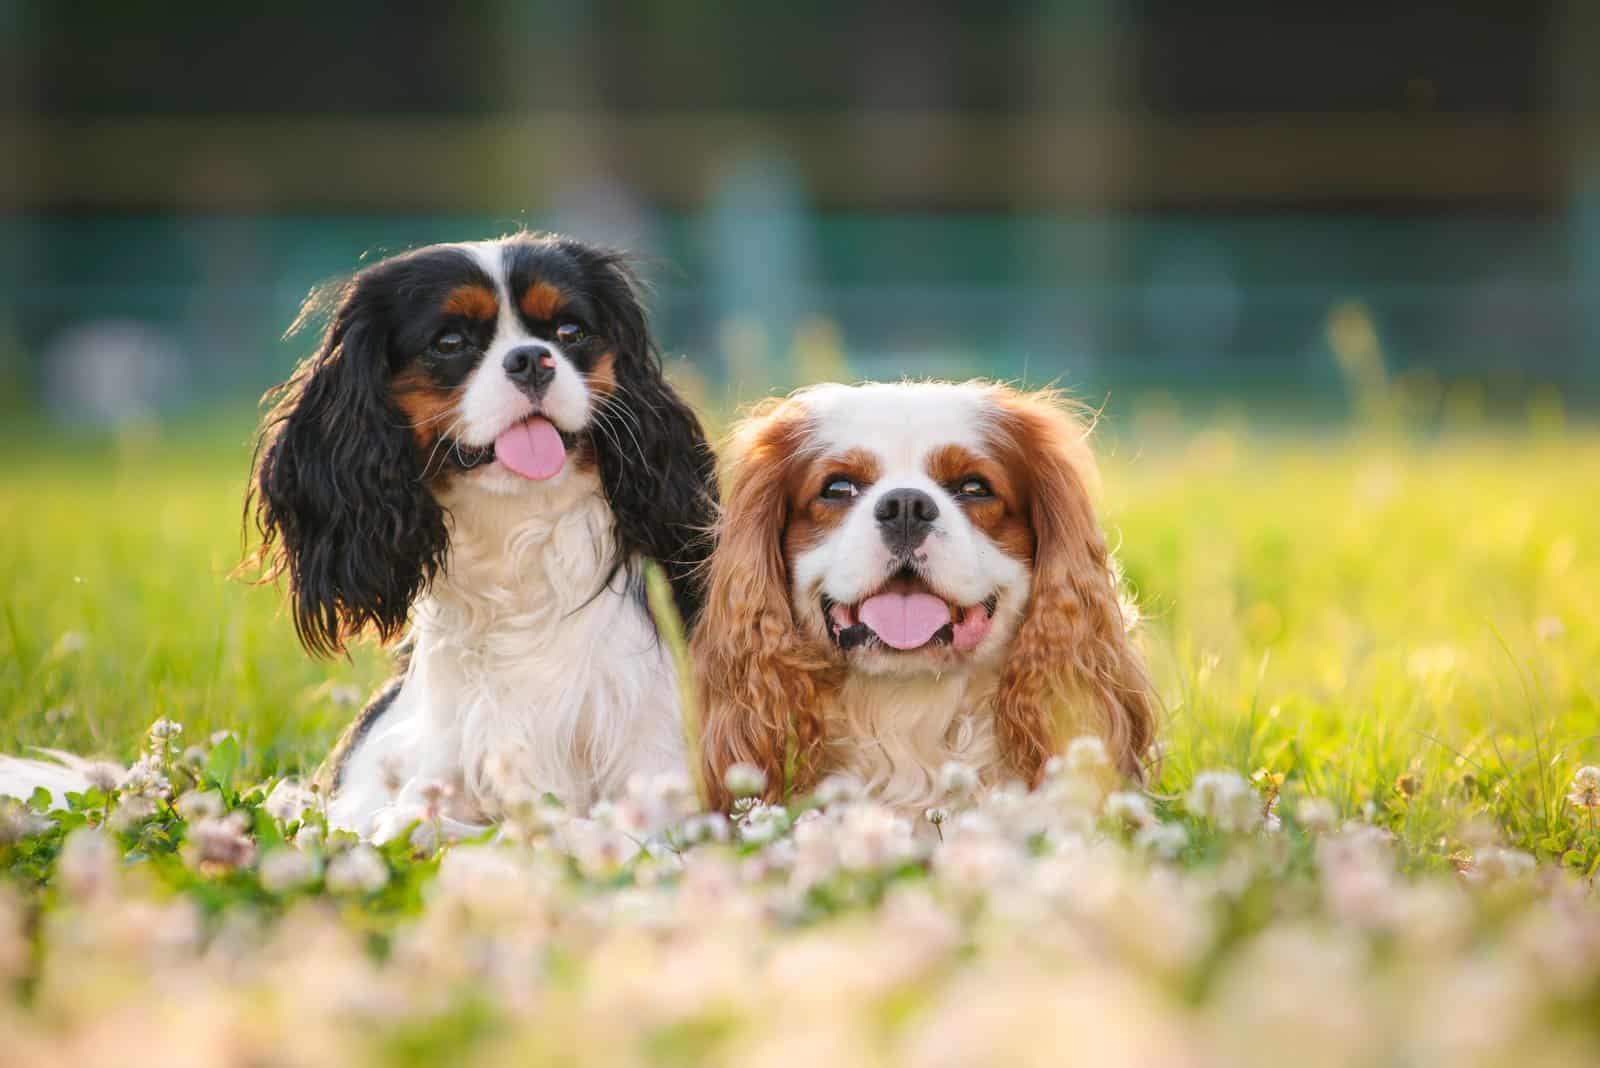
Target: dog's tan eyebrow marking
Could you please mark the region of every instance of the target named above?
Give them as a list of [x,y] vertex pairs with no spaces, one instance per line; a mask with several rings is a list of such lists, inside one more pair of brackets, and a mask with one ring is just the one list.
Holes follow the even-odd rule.
[[442,306],[444,313],[484,321],[493,320],[498,315],[499,303],[495,294],[487,287],[475,284],[465,284],[452,289],[447,295]]
[[521,297],[520,308],[530,319],[548,321],[555,318],[566,302],[560,289],[551,283],[541,281],[531,284]]
[[940,447],[931,454],[926,463],[926,471],[932,480],[942,485],[973,474],[981,467],[992,466],[985,458],[960,445],[950,444]]

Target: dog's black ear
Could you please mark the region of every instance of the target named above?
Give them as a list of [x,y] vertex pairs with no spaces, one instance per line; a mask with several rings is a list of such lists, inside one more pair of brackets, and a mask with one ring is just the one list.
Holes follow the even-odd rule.
[[594,441],[602,484],[615,517],[620,566],[635,553],[659,561],[671,582],[676,604],[687,626],[693,624],[703,601],[703,569],[712,547],[717,504],[714,453],[694,412],[664,378],[660,354],[651,335],[640,296],[640,283],[620,254],[589,250],[589,286],[603,308],[609,337],[615,342],[614,362],[615,390],[596,405]]
[[267,396],[273,406],[260,427],[252,485],[246,503],[262,539],[254,558],[265,580],[288,574],[295,627],[302,645],[314,655],[332,655],[368,627],[386,642],[404,628],[410,604],[435,572],[448,543],[444,515],[423,481],[422,465],[407,420],[391,401],[388,315],[381,265],[360,274],[337,294],[338,305],[317,352],[299,365],[287,381]]

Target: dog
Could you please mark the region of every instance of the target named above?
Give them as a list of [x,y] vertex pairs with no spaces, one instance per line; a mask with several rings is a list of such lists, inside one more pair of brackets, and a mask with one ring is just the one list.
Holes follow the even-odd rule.
[[308,303],[301,321],[333,307],[320,347],[276,391],[262,426],[246,515],[261,535],[254,561],[263,581],[287,577],[294,630],[309,653],[333,656],[364,634],[388,643],[404,636],[396,675],[351,723],[318,774],[331,825],[383,841],[429,813],[457,830],[493,821],[518,799],[550,794],[579,813],[620,789],[631,776],[686,768],[678,682],[645,601],[642,568],[653,559],[667,572],[677,610],[689,625],[698,615],[716,505],[715,458],[695,414],[666,381],[640,298],[640,285],[622,255],[558,236],[519,234],[497,240],[426,247],[378,262]]
[[1090,501],[1097,476],[1082,417],[1060,397],[985,382],[817,385],[759,407],[735,428],[725,463],[725,504],[708,573],[706,602],[692,645],[703,710],[703,769],[717,805],[731,803],[724,777],[733,764],[750,764],[765,774],[768,801],[793,793],[805,793],[827,775],[845,774],[882,802],[916,812],[938,802],[940,769],[950,760],[967,764],[988,784],[1038,781],[1069,730],[1097,732],[1123,775],[1139,780],[1155,728],[1157,705],[1141,654],[1129,633],[1137,615],[1120,595],[1114,564]]

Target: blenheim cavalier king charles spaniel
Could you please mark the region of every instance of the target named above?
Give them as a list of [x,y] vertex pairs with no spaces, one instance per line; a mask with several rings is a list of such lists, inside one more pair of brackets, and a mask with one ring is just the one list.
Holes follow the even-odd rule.
[[1035,782],[1068,733],[1098,732],[1125,775],[1138,780],[1154,728],[1155,700],[1089,494],[1096,475],[1083,424],[1057,397],[983,382],[819,385],[759,408],[735,430],[724,481],[726,504],[709,570],[706,604],[693,640],[704,710],[704,761],[716,803],[729,803],[723,775],[737,761],[765,771],[770,799],[782,796],[787,768],[791,793],[805,792],[827,774],[847,773],[881,801],[909,809],[937,803],[940,765],[954,759],[975,767],[984,783]]
[[619,789],[631,774],[682,768],[685,757],[674,667],[646,608],[640,567],[649,558],[664,566],[684,619],[695,619],[715,508],[714,458],[695,416],[665,380],[632,274],[619,255],[563,238],[519,235],[495,241],[424,248],[369,266],[334,294],[337,305],[319,349],[284,384],[263,428],[250,504],[263,539],[259,558],[269,576],[287,575],[296,630],[308,651],[330,655],[361,633],[405,638],[398,676],[359,715],[329,758],[322,773],[331,824],[382,839],[416,820],[424,793],[451,790],[449,818],[467,826],[496,818],[510,799],[549,792],[580,812]]

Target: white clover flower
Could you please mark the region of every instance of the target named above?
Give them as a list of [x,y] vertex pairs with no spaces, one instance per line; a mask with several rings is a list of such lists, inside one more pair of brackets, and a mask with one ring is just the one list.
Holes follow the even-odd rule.
[[174,808],[187,822],[194,823],[202,821],[219,819],[225,811],[225,806],[220,793],[214,789],[206,791],[189,791],[178,798],[174,803]]
[[0,846],[7,846],[44,832],[54,826],[53,821],[29,808],[21,802],[8,797],[0,797]]
[[1576,808],[1592,811],[1600,807],[1600,766],[1585,766],[1579,768],[1574,774],[1567,797],[1568,802]]
[[125,799],[130,796],[139,796],[153,800],[170,798],[172,787],[159,759],[150,754],[145,754],[129,768],[121,787]]
[[318,864],[313,857],[294,849],[280,848],[264,854],[260,860],[258,872],[262,887],[271,893],[282,894],[307,885],[317,880]]
[[731,832],[727,818],[720,812],[696,814],[683,822],[680,834],[687,844],[724,843],[729,840]]
[[1148,800],[1144,795],[1134,791],[1118,791],[1110,794],[1105,800],[1104,811],[1106,817],[1114,822],[1135,827],[1142,827],[1152,822],[1155,817]]
[[724,784],[730,794],[737,798],[755,797],[762,794],[767,784],[765,772],[749,763],[739,762],[728,767],[724,775]]
[[185,862],[192,868],[202,871],[219,869],[230,870],[249,866],[255,860],[256,844],[247,834],[244,814],[236,812],[221,818],[206,817],[188,826],[182,853]]
[[1488,847],[1477,852],[1465,874],[1469,881],[1497,884],[1516,880],[1532,872],[1536,866],[1535,858],[1527,852],[1503,847]]
[[903,863],[915,855],[917,850],[911,825],[885,806],[863,802],[840,809],[836,845],[840,865],[847,870],[858,871],[879,869]]
[[965,799],[975,794],[979,786],[978,772],[969,765],[959,761],[951,760],[944,763],[939,770],[939,789],[942,794],[953,799]]
[[108,795],[119,788],[126,773],[125,769],[116,764],[103,761],[94,761],[87,764],[83,771],[90,786]]
[[174,739],[183,733],[183,728],[180,723],[166,718],[160,718],[152,723],[147,732],[150,739],[164,741]]
[[287,825],[303,821],[305,814],[315,806],[315,795],[304,787],[298,779],[292,777],[278,780],[262,805],[270,817],[282,824]]
[[627,782],[624,795],[604,811],[592,810],[591,817],[603,820],[620,831],[641,839],[657,835],[695,814],[699,808],[698,799],[686,774],[680,771],[669,771],[655,774],[634,774]]
[[947,833],[944,842],[933,852],[932,869],[940,880],[958,891],[975,894],[988,892],[1014,881],[1026,867],[1027,857],[1017,845],[1000,835],[976,830],[968,826],[958,826],[955,833]]
[[1259,828],[1263,818],[1260,800],[1242,776],[1230,770],[1213,770],[1197,774],[1184,800],[1189,811],[1213,824],[1221,831],[1235,833],[1250,833]]
[[813,798],[818,805],[825,807],[846,804],[859,799],[865,793],[862,784],[854,777],[846,774],[836,773],[825,778],[814,791]]
[[1295,805],[1295,819],[1305,829],[1314,834],[1328,833],[1337,826],[1339,817],[1338,810],[1332,801],[1321,797],[1303,797]]
[[950,813],[948,809],[939,807],[932,807],[925,809],[923,814],[925,821],[937,827],[946,822],[950,817]]
[[1166,822],[1153,822],[1141,827],[1134,837],[1133,844],[1139,849],[1166,860],[1176,859],[1188,843],[1188,834],[1181,824]]
[[542,794],[535,795],[531,789],[521,789],[509,797],[504,804],[507,819],[506,833],[516,840],[529,844],[558,832],[571,818],[570,813],[554,799]]
[[814,809],[802,813],[794,822],[791,836],[768,848],[769,856],[777,851],[776,845],[789,847],[778,858],[778,864],[792,869],[792,883],[799,890],[831,878],[839,866],[836,829],[837,819],[834,810],[824,811]]
[[648,783],[646,796],[655,811],[655,821],[658,829],[680,822],[700,812],[702,805],[693,783],[685,772],[678,771],[666,771],[651,777]]
[[119,853],[112,839],[100,830],[81,827],[68,834],[63,842],[56,864],[56,875],[59,884],[68,896],[83,899],[98,897],[115,883],[118,875]]
[[118,833],[128,833],[137,829],[157,815],[157,803],[150,798],[140,795],[124,795],[111,812],[107,820],[109,828]]
[[636,799],[625,797],[619,801],[596,807],[596,811],[590,812],[592,817],[629,836],[642,839],[648,837],[655,828],[654,814],[647,805]]
[[1084,735],[1073,739],[1068,745],[1062,757],[1067,771],[1077,773],[1097,772],[1110,766],[1110,759],[1103,740],[1094,735]]
[[1351,824],[1341,831],[1320,836],[1315,846],[1315,857],[1324,899],[1333,915],[1357,927],[1371,929],[1391,929],[1394,925],[1401,897],[1401,889],[1395,868],[1393,836],[1382,829],[1363,824]]
[[382,889],[388,883],[390,876],[388,866],[381,854],[370,845],[360,843],[333,858],[328,865],[325,877],[325,885],[330,892],[337,894],[370,894]]
[[783,833],[789,825],[789,817],[787,811],[780,806],[759,803],[752,806],[745,812],[738,825],[739,835],[742,841],[754,844],[762,844],[772,841]]
[[561,844],[587,879],[598,880],[608,878],[640,852],[640,843],[601,820],[576,818],[568,821],[561,828]]

